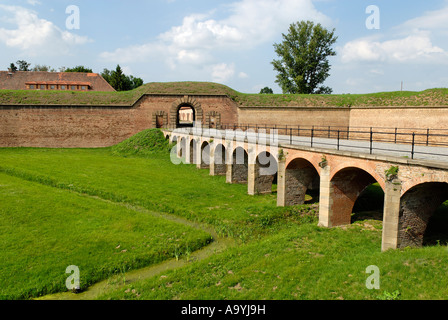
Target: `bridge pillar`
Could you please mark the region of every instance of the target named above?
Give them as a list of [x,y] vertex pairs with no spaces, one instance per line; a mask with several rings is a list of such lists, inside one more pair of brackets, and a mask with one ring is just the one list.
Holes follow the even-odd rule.
[[190,152],[192,136],[190,135],[185,137],[185,164],[191,164],[190,157],[191,153]]
[[320,180],[320,190],[319,213],[319,226],[331,228],[332,226],[333,201],[334,192],[333,185],[330,179],[330,167],[331,166],[327,165],[321,169]]
[[233,169],[234,171],[233,162],[233,156],[232,152],[234,145],[233,140],[229,140],[231,141],[226,141],[225,147],[226,145],[226,158],[225,156],[226,162],[226,169],[225,173],[226,177],[226,183],[232,184],[233,182],[233,178],[232,180],[233,174]]
[[286,159],[279,159],[278,165],[277,196],[277,206],[282,207],[286,206]]
[[391,181],[386,180],[385,192],[385,196],[383,216],[382,248],[382,251],[385,251],[389,249],[398,249],[399,220],[401,195],[402,185],[400,180],[395,179]]
[[201,147],[202,141],[203,140],[199,139],[197,141],[197,146],[195,151],[196,153],[195,160],[196,158],[196,166],[199,170],[200,169],[203,167],[201,166],[202,162],[202,149]]
[[210,153],[210,158],[209,169],[211,177],[216,175],[215,170],[215,146],[212,141],[210,144],[210,150],[209,155]]

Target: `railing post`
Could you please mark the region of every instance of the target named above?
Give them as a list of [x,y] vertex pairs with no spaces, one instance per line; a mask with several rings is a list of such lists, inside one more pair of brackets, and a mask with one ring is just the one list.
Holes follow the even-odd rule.
[[338,128],[337,135],[337,149],[339,152],[340,148],[340,131]]
[[311,130],[311,147],[313,147],[313,143],[314,131],[314,125]]
[[415,132],[413,132],[412,137],[412,148],[411,155],[411,159],[414,159],[415,149]]
[[397,141],[397,130],[399,129],[395,128],[395,135],[394,142],[396,145]]
[[290,128],[290,143],[292,146],[292,128]]
[[427,132],[427,137],[426,146],[429,146],[429,136],[430,130],[428,127]]
[[330,138],[330,132],[331,128],[332,127],[328,126],[328,138]]
[[370,154],[374,153],[373,152],[373,131],[371,126],[370,128]]

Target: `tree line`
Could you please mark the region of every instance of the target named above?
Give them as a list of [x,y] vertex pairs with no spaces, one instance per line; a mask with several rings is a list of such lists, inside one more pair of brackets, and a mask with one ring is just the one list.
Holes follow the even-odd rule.
[[[139,87],[144,83],[142,79],[131,75],[126,75],[123,71],[119,64],[115,70],[110,70],[105,68],[100,74],[115,90],[120,91],[125,91],[132,90]],[[36,65],[31,69],[31,64],[24,60],[19,60],[15,63],[11,63],[8,69],[14,72],[17,71],[22,71],[35,72],[39,71],[50,72],[72,72],[93,73],[92,69],[82,66],[78,66],[71,68],[62,67],[57,70],[49,66],[45,65]]]

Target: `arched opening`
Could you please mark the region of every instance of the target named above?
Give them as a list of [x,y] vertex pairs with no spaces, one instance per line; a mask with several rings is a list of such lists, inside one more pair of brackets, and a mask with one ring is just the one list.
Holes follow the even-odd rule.
[[170,138],[169,134],[168,136],[167,134],[165,137],[166,140],[169,140]]
[[189,158],[190,164],[197,164],[196,155],[197,157],[197,144],[198,144],[196,140],[194,139],[193,138],[190,142],[190,160]]
[[186,140],[185,138],[181,138],[180,144],[179,149],[180,147],[179,153],[179,157],[181,158],[186,157]]
[[367,187],[377,182],[374,177],[367,172],[361,169],[353,167],[349,167],[341,170],[335,174],[331,181],[333,189],[333,195],[332,212],[333,210],[332,222],[332,226],[345,225],[352,223],[352,215],[355,204],[361,194],[365,191]]
[[226,175],[226,150],[223,144],[218,144],[215,149],[214,152],[214,174],[217,175]]
[[172,142],[171,142],[173,146],[173,151],[177,153],[178,145],[177,146],[178,138],[177,136],[173,136],[172,138]]
[[210,144],[206,141],[204,141],[201,146],[201,163],[200,167],[206,169],[204,168],[209,168],[210,162]]
[[307,159],[298,158],[290,162],[286,168],[285,179],[285,205],[288,206],[304,204],[306,202],[310,203],[319,201],[320,178],[318,172],[312,164]]
[[448,183],[434,182],[416,185],[409,190],[401,197],[400,206],[399,231],[399,247],[419,247],[425,245],[433,245],[439,243],[448,244]]
[[195,113],[195,109],[191,106],[187,104],[183,104],[178,107],[177,112],[177,116],[176,125],[181,128],[184,127],[193,127],[195,120],[196,115]]
[[240,184],[247,183],[248,175],[248,154],[245,149],[241,147],[237,147],[234,151],[232,157],[232,183],[238,183]]
[[361,193],[354,204],[352,217],[351,219],[351,223],[362,220],[374,220],[381,221],[383,220],[384,198],[385,195],[383,190],[378,183],[373,183],[365,188]]
[[255,192],[258,194],[265,194],[269,193],[276,192],[277,182],[278,167],[278,163],[275,157],[268,152],[260,152],[256,159],[255,172]]

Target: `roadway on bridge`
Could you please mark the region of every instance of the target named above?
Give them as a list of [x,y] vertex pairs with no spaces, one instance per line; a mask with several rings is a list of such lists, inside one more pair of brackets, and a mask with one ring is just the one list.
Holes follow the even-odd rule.
[[[193,134],[201,136],[217,138],[221,137],[226,139],[233,137],[238,141],[243,141],[247,138],[249,142],[269,143],[277,143],[286,147],[286,145],[319,148],[332,150],[347,151],[360,154],[382,155],[412,159],[412,144],[406,144],[382,142],[375,142],[355,140],[349,140],[325,138],[314,138],[302,136],[274,135],[258,132],[260,133],[228,130],[181,128],[183,129],[176,129],[175,132]],[[415,145],[414,150],[413,159],[418,160],[422,160],[444,162],[448,162],[448,147],[440,147]]]

